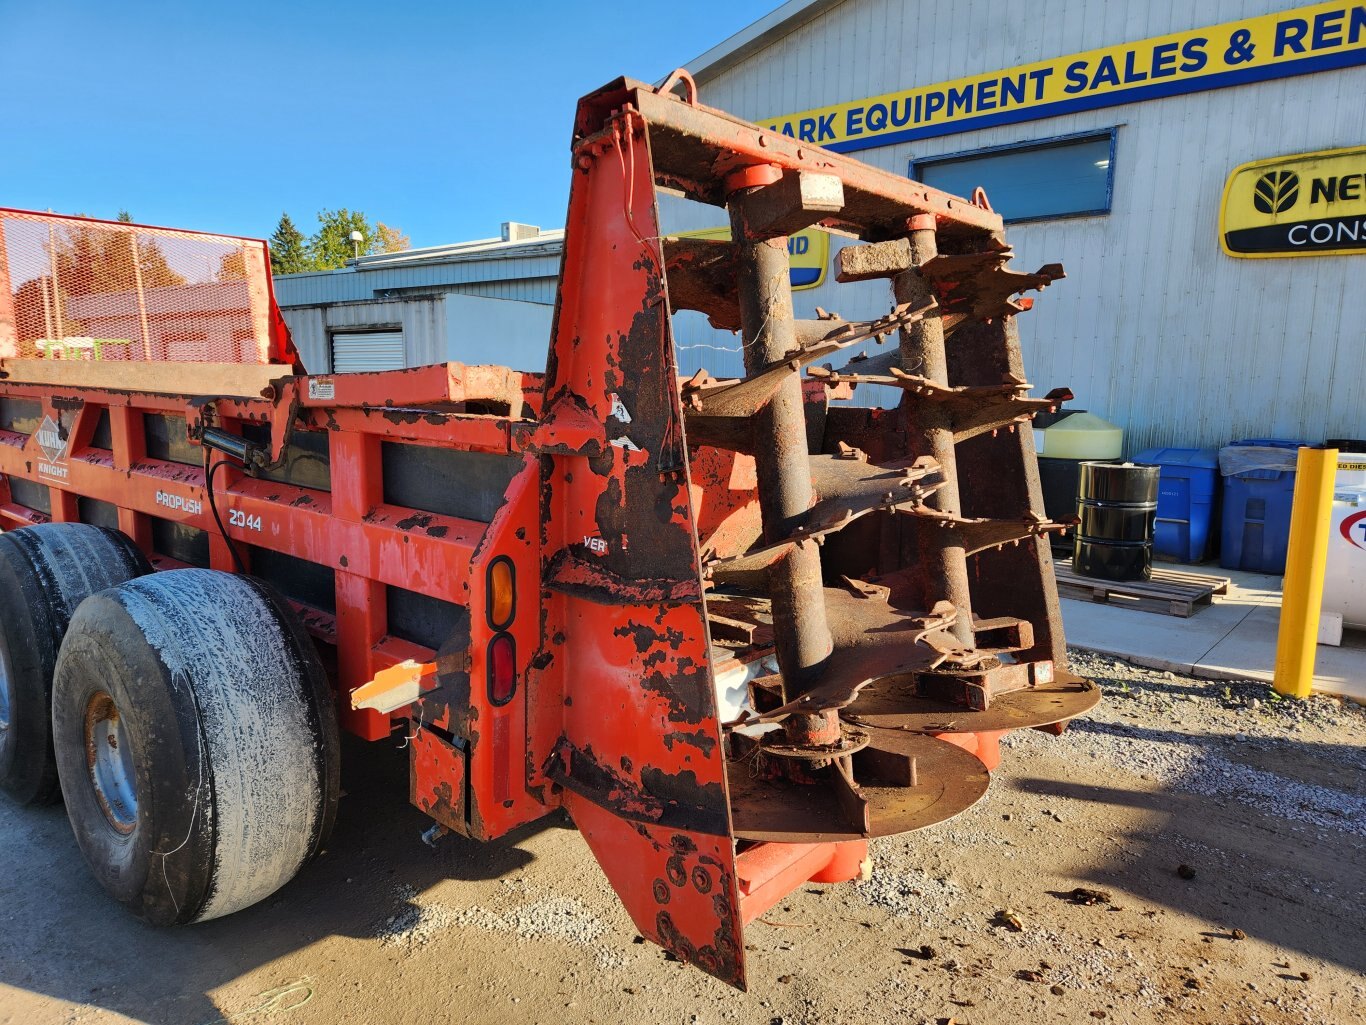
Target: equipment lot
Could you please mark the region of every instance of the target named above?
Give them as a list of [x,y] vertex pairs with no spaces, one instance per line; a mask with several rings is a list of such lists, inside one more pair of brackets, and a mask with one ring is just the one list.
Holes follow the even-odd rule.
[[[988,795],[972,811],[939,826],[874,844],[874,879],[854,886],[805,887],[751,929],[750,994],[738,994],[641,943],[580,838],[558,817],[489,846],[447,837],[434,852],[419,840],[425,817],[388,799],[405,773],[401,755],[356,745],[336,834],[324,856],[272,900],[225,919],[167,932],[142,925],[102,894],[83,868],[61,807],[0,810],[0,1025],[131,1022],[179,1025],[274,1022],[302,1025],[398,1020],[444,1022],[940,1022],[972,1025],[1005,1021],[1255,1023],[1350,1022],[1366,1016],[1363,835],[1366,831],[1366,709],[1319,696],[1306,703],[1271,700],[1267,686],[1194,680],[1078,652],[1073,667],[1102,683],[1107,700],[1054,743],[1037,733],[1017,734]],[[1071,895],[1076,887],[1109,892],[1092,905]]]

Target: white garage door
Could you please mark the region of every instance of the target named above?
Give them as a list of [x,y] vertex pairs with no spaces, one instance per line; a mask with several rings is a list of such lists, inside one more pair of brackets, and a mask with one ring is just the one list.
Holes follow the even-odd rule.
[[334,373],[366,371],[384,371],[404,368],[406,363],[403,331],[381,331],[377,332],[341,332],[332,334],[332,368]]

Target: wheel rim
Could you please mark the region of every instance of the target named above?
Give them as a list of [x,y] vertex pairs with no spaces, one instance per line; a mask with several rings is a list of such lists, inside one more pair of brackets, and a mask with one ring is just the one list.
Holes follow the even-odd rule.
[[90,779],[102,811],[112,827],[121,833],[131,833],[137,822],[136,774],[130,740],[123,717],[109,693],[101,692],[93,696],[87,706],[84,725],[85,742]]
[[6,653],[0,652],[0,732],[8,731],[10,725],[11,715],[11,707],[13,702],[11,677],[8,657]]

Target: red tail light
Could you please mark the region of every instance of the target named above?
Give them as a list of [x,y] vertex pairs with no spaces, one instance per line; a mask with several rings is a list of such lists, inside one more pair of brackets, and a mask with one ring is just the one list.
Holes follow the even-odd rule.
[[500,633],[490,641],[487,653],[487,667],[488,695],[490,703],[495,706],[505,705],[512,700],[516,689],[515,644],[514,638],[509,633]]

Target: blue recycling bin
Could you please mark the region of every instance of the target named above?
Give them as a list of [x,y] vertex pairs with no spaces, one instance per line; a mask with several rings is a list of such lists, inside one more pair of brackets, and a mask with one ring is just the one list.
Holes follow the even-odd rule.
[[1146,450],[1132,457],[1134,462],[1160,466],[1160,477],[1153,548],[1155,554],[1185,563],[1198,563],[1209,555],[1213,515],[1219,488],[1218,450],[1197,448],[1159,448]]
[[[1295,478],[1294,459],[1291,455],[1286,469],[1252,469],[1224,476],[1224,486],[1220,565],[1227,568],[1280,575],[1284,573],[1287,554]],[[1252,446],[1296,450],[1311,443],[1296,440],[1276,439],[1248,439],[1234,442],[1227,448]]]

